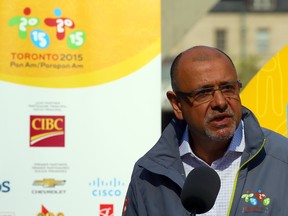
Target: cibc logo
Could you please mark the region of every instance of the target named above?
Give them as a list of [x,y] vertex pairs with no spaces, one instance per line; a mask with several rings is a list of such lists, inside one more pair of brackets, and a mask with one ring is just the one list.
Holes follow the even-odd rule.
[[10,190],[10,182],[8,181],[2,181],[4,182],[0,182],[0,192],[5,193],[9,192]]
[[65,117],[63,116],[30,116],[30,147],[64,147],[65,145]]
[[116,178],[113,178],[109,180],[104,180],[100,178],[97,178],[97,179],[90,182],[89,185],[90,186],[93,188],[91,192],[94,197],[119,197],[123,194],[123,190],[125,185],[125,183],[121,181]]

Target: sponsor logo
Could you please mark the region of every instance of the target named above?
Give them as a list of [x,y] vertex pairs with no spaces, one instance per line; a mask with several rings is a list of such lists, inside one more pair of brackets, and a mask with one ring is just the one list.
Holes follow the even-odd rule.
[[64,147],[65,145],[65,117],[63,116],[30,116],[30,147]]
[[15,212],[0,212],[0,216],[15,216]]
[[32,190],[32,194],[65,194],[66,192],[66,190],[59,190],[53,189],[57,186],[62,186],[64,185],[66,181],[64,180],[46,179],[42,179],[44,180],[35,180],[33,183],[34,186],[41,186],[45,189],[39,190]]
[[261,189],[257,189],[259,190],[255,193],[254,193],[249,190],[248,189],[247,193],[242,195],[241,198],[241,199],[245,199],[244,200],[247,205],[243,206],[242,207],[242,213],[250,213],[254,212],[261,213],[268,213],[269,211],[268,205],[269,206],[271,202],[271,199],[264,193],[263,193]]
[[100,204],[99,216],[113,216],[114,214],[114,208],[113,204]]
[[9,192],[10,190],[10,181],[2,181],[4,182],[0,182],[0,192],[5,193]]
[[42,186],[46,188],[50,188],[53,187],[53,188],[57,185],[64,185],[66,181],[64,180],[47,179],[42,179],[44,180],[35,180],[33,184],[34,185],[38,185]]
[[[51,42],[51,37],[55,37],[57,41],[62,41],[66,39],[67,46],[71,49],[77,49],[83,46],[85,42],[86,38],[86,34],[82,31],[78,30],[74,30],[75,26],[75,21],[68,17],[62,16],[62,10],[58,8],[54,8],[54,16],[44,18],[44,20],[40,20],[40,18],[33,16],[32,10],[29,6],[23,9],[23,14],[11,18],[8,25],[12,27],[16,26],[18,30],[18,35],[20,39],[26,39],[30,34],[30,40],[34,46],[40,49],[44,49],[49,47]],[[53,28],[54,32],[53,36],[48,34],[49,28]],[[67,35],[69,29],[74,31]]]
[[41,212],[37,213],[37,215],[35,216],[64,216],[64,214],[60,212],[56,213],[51,212],[47,210],[44,206],[45,205],[42,205],[41,210]]
[[124,205],[122,210],[122,214],[125,214],[129,203],[129,199],[127,198],[125,198],[125,200]]
[[113,178],[109,180],[104,180],[100,178],[97,178],[97,179],[90,182],[88,186],[92,187],[91,193],[93,197],[119,197],[123,194],[124,190],[125,183],[120,180],[116,179],[118,178]]

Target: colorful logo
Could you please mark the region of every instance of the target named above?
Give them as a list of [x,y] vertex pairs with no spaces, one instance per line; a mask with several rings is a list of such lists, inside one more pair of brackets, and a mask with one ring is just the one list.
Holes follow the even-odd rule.
[[120,180],[119,180],[116,178],[115,178],[108,180],[104,180],[100,178],[98,178],[89,183],[89,186],[93,188],[91,192],[93,197],[119,197],[123,194],[123,190],[125,185],[125,183]]
[[41,186],[46,189],[34,190],[33,188],[32,193],[32,194],[43,195],[51,194],[56,195],[62,195],[66,193],[66,190],[58,190],[54,188],[57,186],[62,186],[67,182],[64,180],[57,180],[50,178],[52,179],[35,180],[33,183],[34,186]]
[[270,204],[271,203],[271,199],[267,197],[268,196],[264,193],[263,193],[261,189],[257,189],[259,190],[255,193],[251,193],[251,191],[247,191],[247,193],[242,195],[241,198],[245,200],[245,202],[251,204],[248,206],[246,206],[242,208],[242,211],[245,212],[267,212],[268,210],[268,208],[267,208]]
[[[123,78],[142,69],[151,71],[151,67],[158,71],[161,61],[159,57],[161,50],[161,42],[160,1],[129,1],[125,0],[113,1],[78,1],[76,6],[63,1],[57,1],[57,5],[52,1],[45,1],[45,4],[41,4],[37,1],[29,1],[29,6],[25,1],[17,0],[7,4],[7,10],[3,7],[3,12],[0,17],[0,22],[4,23],[0,37],[2,43],[0,69],[0,80],[24,85],[53,88],[75,88],[99,85]],[[92,8],[98,8],[97,12]]]
[[64,147],[65,145],[65,117],[63,116],[30,116],[30,147]]
[[60,212],[55,214],[56,213],[53,213],[49,211],[42,205],[42,207],[41,212],[37,213],[37,215],[35,216],[64,216],[64,214]]
[[113,216],[114,214],[114,208],[113,204],[100,204],[99,216]]
[[64,180],[47,179],[42,179],[44,180],[35,180],[33,183],[33,185],[38,186],[42,186],[46,188],[54,188],[55,186],[64,185],[66,181]]
[[[49,47],[51,41],[49,33],[43,29],[36,29],[35,27],[39,25],[42,21],[37,17],[31,16],[31,8],[27,7],[23,10],[23,16],[16,16],[10,19],[8,25],[12,27],[17,25],[18,29],[18,34],[21,39],[26,39],[30,31],[30,39],[33,45],[40,49],[44,49]],[[72,19],[67,17],[63,17],[61,9],[57,8],[54,11],[54,18],[49,17],[45,18],[43,22],[48,29],[50,27],[55,29],[55,36],[58,41],[66,39],[66,36],[68,29],[74,29],[76,23]],[[77,49],[83,46],[86,39],[86,36],[84,32],[79,30],[75,30],[68,35],[66,42],[69,48],[73,49]]]

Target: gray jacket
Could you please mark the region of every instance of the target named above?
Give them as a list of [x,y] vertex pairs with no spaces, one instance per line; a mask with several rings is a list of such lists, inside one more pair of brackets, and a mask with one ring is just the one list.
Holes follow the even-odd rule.
[[[244,122],[246,146],[241,159],[241,164],[238,170],[230,203],[227,215],[249,215],[247,216],[259,215],[288,216],[288,139],[270,130],[261,128],[251,111],[244,107],[242,108],[242,119]],[[179,144],[186,125],[184,122],[173,119],[163,132],[157,143],[141,158],[135,164],[125,201],[124,206],[123,216],[177,216],[190,215],[182,205],[180,198],[180,194],[186,177],[179,153]]]

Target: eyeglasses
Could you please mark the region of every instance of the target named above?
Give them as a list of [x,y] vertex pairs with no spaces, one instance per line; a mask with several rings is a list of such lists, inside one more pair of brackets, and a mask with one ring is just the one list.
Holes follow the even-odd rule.
[[237,81],[225,83],[217,87],[205,87],[197,89],[189,93],[179,91],[175,91],[177,97],[182,98],[188,105],[192,106],[192,104],[197,105],[211,101],[214,97],[215,91],[219,90],[225,98],[229,98],[233,97],[238,96],[239,92],[240,92],[240,88],[242,88],[242,84],[239,79]]

